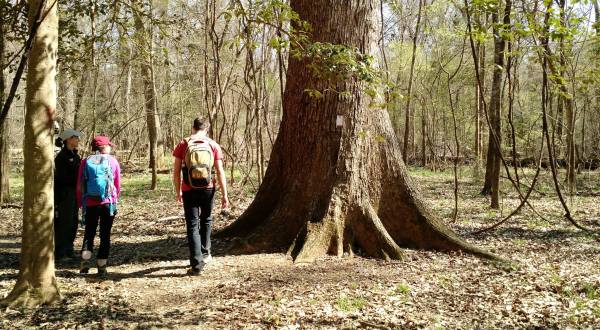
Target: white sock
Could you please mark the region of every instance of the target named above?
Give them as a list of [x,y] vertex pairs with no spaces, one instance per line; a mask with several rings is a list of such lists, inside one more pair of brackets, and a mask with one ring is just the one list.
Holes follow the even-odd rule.
[[92,252],[87,250],[83,250],[85,251],[82,251],[82,259],[87,260],[89,260],[91,257],[92,256]]

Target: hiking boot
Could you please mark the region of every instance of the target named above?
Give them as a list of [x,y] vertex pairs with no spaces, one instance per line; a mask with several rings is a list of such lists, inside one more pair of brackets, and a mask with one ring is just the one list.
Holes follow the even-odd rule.
[[97,273],[98,277],[103,278],[105,278],[107,275],[107,259],[98,259],[97,262],[97,268],[98,272]]
[[83,259],[81,260],[80,269],[80,273],[84,274],[88,274],[90,269],[90,266],[89,259]]
[[203,262],[206,264],[211,263],[213,260],[212,255],[210,254],[203,254]]
[[85,274],[89,273],[90,267],[91,251],[83,250],[85,251],[82,251],[81,261],[80,268],[80,273]]
[[106,264],[105,266],[98,266],[97,276],[101,278],[106,278],[108,275],[107,268]]
[[200,264],[194,267],[190,267],[187,271],[186,274],[190,276],[195,276],[200,275],[203,269],[205,264],[204,263],[200,263]]

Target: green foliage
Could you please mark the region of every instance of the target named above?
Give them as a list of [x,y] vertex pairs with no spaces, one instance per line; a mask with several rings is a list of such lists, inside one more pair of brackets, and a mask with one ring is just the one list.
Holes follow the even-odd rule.
[[583,283],[579,291],[582,292],[587,299],[594,300],[598,299],[600,296],[600,285],[595,284],[591,283]]
[[[379,73],[374,67],[374,58],[370,55],[361,53],[358,49],[343,45],[318,42],[314,42],[309,44],[299,55],[299,57],[307,58],[310,62],[307,66],[314,76],[320,80],[332,82],[332,83],[352,79],[370,84],[378,82]],[[374,97],[373,89],[366,92]]]
[[334,305],[338,310],[345,312],[354,312],[362,309],[367,303],[366,299],[362,297],[358,296],[344,296],[346,297],[341,297],[337,299]]
[[396,286],[395,293],[399,295],[408,295],[409,291],[410,293],[410,288],[408,285],[408,284],[401,283]]
[[330,93],[338,94],[343,97],[350,97],[349,91],[337,88],[338,83],[350,80],[361,83],[365,92],[373,99],[378,99],[383,89],[390,89],[382,78],[382,73],[375,66],[375,58],[371,55],[362,53],[356,48],[345,45],[322,42],[316,42],[310,39],[309,35],[312,29],[309,23],[301,19],[286,2],[278,0],[252,2],[245,4],[240,1],[233,1],[223,15],[230,19],[234,17],[240,18],[247,25],[235,38],[245,40],[246,47],[260,47],[249,42],[249,37],[258,26],[264,25],[277,27],[279,35],[268,40],[266,46],[279,51],[289,49],[290,54],[294,59],[307,61],[307,66],[313,76],[323,82],[324,87],[316,85],[303,91],[311,97],[319,99]]
[[12,49],[12,47],[6,47],[4,56],[7,63],[0,63],[0,70],[4,70],[8,69],[9,73],[15,71],[20,61],[20,55],[23,49],[28,36],[27,11],[28,9],[26,1],[21,1],[15,4],[12,1],[0,0],[0,22],[3,26],[4,34],[4,39],[6,44],[13,43],[19,45],[18,49]]

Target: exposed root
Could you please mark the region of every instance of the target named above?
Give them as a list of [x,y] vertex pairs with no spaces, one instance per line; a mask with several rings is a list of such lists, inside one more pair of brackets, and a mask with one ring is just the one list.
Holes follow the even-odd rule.
[[4,307],[8,307],[16,309],[21,309],[23,308],[28,309],[37,307],[43,305],[51,305],[59,302],[61,298],[56,281],[53,281],[52,284],[47,287],[41,288],[35,288],[25,281],[18,281],[18,282],[8,296],[0,301],[0,306]]
[[295,263],[310,263],[314,262],[316,258],[326,255],[328,251],[334,235],[334,229],[332,225],[332,220],[316,223],[308,223],[305,230],[306,234],[301,249],[292,249],[292,257]]
[[311,263],[317,258],[325,255],[329,252],[332,252],[338,256],[342,256],[343,252],[345,219],[347,215],[343,208],[343,204],[337,193],[333,193],[328,207],[328,211],[322,221],[316,222],[307,222],[305,226],[299,232],[288,252],[293,258],[295,263]]
[[[361,215],[364,221],[355,221],[352,226],[357,228],[354,233],[362,233],[362,235],[358,235],[355,239],[365,251],[369,255],[383,258],[387,260],[400,260],[404,257],[401,249],[387,231],[371,204],[369,202],[365,202],[363,206],[360,207]],[[367,228],[360,228],[364,226]]]

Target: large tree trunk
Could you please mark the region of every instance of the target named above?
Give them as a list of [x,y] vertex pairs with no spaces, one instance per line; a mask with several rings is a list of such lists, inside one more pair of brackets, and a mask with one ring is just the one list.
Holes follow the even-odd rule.
[[[238,220],[217,235],[224,237],[239,237],[233,241],[232,252],[243,253],[287,250],[296,262],[309,262],[329,252],[339,256],[359,250],[364,254],[375,257],[398,259],[402,256],[401,246],[442,250],[463,250],[482,256],[493,258],[493,256],[464,242],[428,210],[416,186],[409,177],[400,153],[400,145],[396,138],[387,111],[369,108],[369,99],[361,90],[361,83],[353,79],[338,82],[335,89],[349,92],[351,96],[326,91],[321,98],[313,98],[303,91],[310,89],[324,90],[327,83],[313,76],[307,68],[311,61],[290,56],[283,104],[284,108],[283,118],[264,179],[254,201]],[[291,6],[301,17],[312,25],[313,41],[346,45],[363,53],[370,53],[374,42],[375,17],[373,11],[375,4],[374,0],[329,1],[291,0]],[[339,115],[343,120],[343,127],[335,124]]]
[[44,18],[33,41],[33,46],[29,55],[26,92],[26,111],[24,133],[24,187],[23,228],[20,267],[17,281],[11,293],[2,301],[2,305],[31,307],[41,304],[56,302],[60,297],[54,273],[53,208],[53,146],[52,131],[57,99],[55,78],[56,74],[56,62],[58,39],[58,18],[56,1],[30,0],[30,6],[29,23],[31,27],[40,3],[45,2]]

